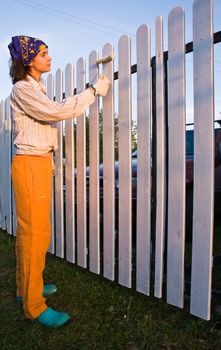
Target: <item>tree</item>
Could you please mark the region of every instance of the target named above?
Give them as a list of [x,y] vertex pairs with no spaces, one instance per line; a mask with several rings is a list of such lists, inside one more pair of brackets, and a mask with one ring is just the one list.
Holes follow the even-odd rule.
[[[99,113],[99,159],[101,165],[103,161],[103,116],[102,109]],[[115,160],[118,160],[119,138],[118,125],[118,116],[116,113],[114,116],[114,140],[115,156]],[[137,148],[137,127],[136,122],[132,121],[131,140],[131,150],[132,152],[136,150]],[[90,119],[89,115],[87,116],[86,117],[86,166],[89,166],[89,131]],[[76,121],[74,124],[74,130],[75,150],[75,165],[76,163]],[[63,156],[65,159],[65,135],[63,135]]]
[[[99,156],[100,164],[104,163],[103,162],[103,116],[102,109],[99,113]],[[118,160],[119,138],[118,121],[118,115],[114,113],[114,140],[115,156],[115,160]],[[136,150],[137,148],[137,128],[136,124],[133,120],[132,123],[131,140],[132,152]],[[90,119],[88,115],[86,118],[86,161],[87,167],[89,164],[89,123]]]

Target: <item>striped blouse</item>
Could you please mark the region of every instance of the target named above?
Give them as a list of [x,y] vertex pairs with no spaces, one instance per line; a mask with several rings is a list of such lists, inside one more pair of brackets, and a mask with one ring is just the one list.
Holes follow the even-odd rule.
[[90,88],[76,95],[67,98],[64,102],[60,103],[52,101],[47,97],[44,85],[36,81],[29,75],[26,80],[18,81],[13,87],[10,98],[10,102],[13,116],[13,131],[14,143],[16,147],[16,154],[23,154],[36,155],[49,152],[58,148],[56,122],[76,117],[80,115],[94,102],[95,98]]

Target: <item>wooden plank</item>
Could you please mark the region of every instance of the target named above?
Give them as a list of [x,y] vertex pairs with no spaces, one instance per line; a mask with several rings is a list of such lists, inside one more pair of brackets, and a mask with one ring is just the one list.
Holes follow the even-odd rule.
[[0,226],[4,231],[6,227],[6,223],[5,219],[6,217],[5,208],[5,174],[6,176],[5,167],[5,141],[4,137],[5,129],[5,105],[3,100],[1,101],[0,110],[0,149],[2,150],[0,153],[0,162],[1,166],[0,167]]
[[186,101],[185,90],[185,27],[184,10],[180,7],[176,7],[169,13],[168,24],[168,126],[169,130],[168,141],[169,152],[168,163],[168,230],[167,253],[167,303],[183,308],[184,292],[184,255],[185,233],[185,171],[186,173],[185,146]]
[[4,166],[3,168],[2,164],[3,166],[3,161],[2,157],[4,153],[4,143],[2,142],[3,140],[3,130],[2,113],[2,107],[3,101],[1,101],[0,106],[0,149],[2,150],[0,153],[0,165],[1,163],[0,170],[0,229],[2,226],[3,217],[2,208],[2,198],[3,182],[3,178],[2,174]]
[[[96,98],[95,102],[90,106],[89,111],[90,120],[89,131],[89,164],[90,168],[89,187],[89,211],[90,215],[89,220],[89,242],[90,252],[89,250],[90,271],[99,274],[100,272],[100,212],[99,189],[99,113],[98,98]],[[98,57],[97,51],[91,51],[89,58],[89,82],[96,82],[98,78],[98,67],[95,62]]]
[[142,293],[149,295],[150,291],[150,245],[151,223],[151,142],[150,138],[151,132],[151,73],[150,40],[150,28],[146,25],[142,25],[137,32],[137,150],[138,148],[137,157],[137,234],[136,270],[136,290]]
[[119,60],[118,65],[118,84],[119,92],[118,96],[119,112],[119,282],[120,284],[129,288],[131,287],[131,254],[132,256],[131,247],[131,228],[132,224],[131,205],[131,47],[130,38],[124,34],[119,40],[118,49]]
[[[86,148],[85,131],[86,127],[85,116],[85,112],[83,114],[77,117],[77,174],[77,264],[83,267],[87,268],[86,250],[87,246],[86,237],[86,199]],[[79,58],[77,62],[77,91],[78,93],[82,92],[85,88],[85,62],[83,58]]]
[[[69,262],[75,263],[75,205],[74,194],[75,190],[74,171],[74,119],[70,119],[65,121],[65,180],[65,206],[66,228],[66,257]],[[66,98],[73,95],[74,87],[74,74],[73,65],[69,63],[66,65],[65,72],[65,96]]]
[[[114,184],[115,180],[114,165],[115,156],[114,145],[114,86],[113,82],[114,70],[114,61],[111,61],[103,65],[103,73],[109,78],[111,85],[107,95],[103,100],[103,171],[103,216],[104,220],[103,233],[104,243],[103,241],[104,263],[104,269],[103,273],[105,277],[111,280],[114,280],[115,256],[115,191]],[[106,57],[114,53],[112,45],[108,43],[103,47],[102,56]]]
[[[54,194],[55,182],[54,175],[53,173],[52,182],[52,186],[51,205],[51,239],[49,249],[48,251],[53,254],[55,253],[55,212],[54,214],[55,208],[54,198],[55,192]],[[47,95],[50,100],[53,100],[54,96],[54,78],[52,74],[49,74],[47,78]]]
[[[56,255],[61,258],[64,258],[64,219],[63,196],[63,121],[57,123],[58,145],[58,149],[55,153],[55,213],[56,243]],[[59,68],[56,73],[56,92],[55,96],[57,102],[62,102],[63,97],[62,82],[62,72]]]
[[155,271],[154,296],[160,298],[162,297],[163,276],[164,266],[164,254],[165,232],[165,221],[166,199],[166,192],[165,188],[166,182],[165,159],[166,144],[165,139],[165,101],[164,78],[164,63],[163,54],[164,50],[163,33],[163,20],[161,16],[156,18],[156,181],[157,185],[156,190],[156,222],[155,245]]
[[5,200],[6,208],[6,229],[7,231],[11,236],[12,232],[12,193],[11,172],[11,121],[10,99],[9,97],[8,97],[5,101],[5,166],[6,176],[4,186],[5,184],[6,190],[6,196]]
[[196,0],[193,6],[193,55],[194,77],[194,185],[193,226],[192,264],[191,285],[191,296],[190,313],[206,320],[210,320],[211,306],[211,289],[213,236],[214,224],[213,220],[214,214],[214,69],[213,34],[213,1],[207,0]]
[[[13,185],[12,188],[12,232],[13,236],[16,236],[17,226],[16,209],[15,198],[13,189]],[[13,139],[12,140],[12,159],[16,153],[16,147],[14,146]]]

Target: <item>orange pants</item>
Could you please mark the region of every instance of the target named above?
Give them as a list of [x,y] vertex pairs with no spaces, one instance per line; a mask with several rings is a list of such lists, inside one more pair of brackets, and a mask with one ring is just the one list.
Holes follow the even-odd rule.
[[45,265],[45,257],[50,244],[50,230],[51,232],[50,217],[51,187],[52,171],[52,161],[51,157],[40,157],[21,155],[13,157],[12,166],[12,179],[15,197],[17,222],[16,245],[16,273],[17,295],[22,295],[25,316],[30,319],[34,319],[47,309],[46,300],[42,295],[43,291],[43,272]]

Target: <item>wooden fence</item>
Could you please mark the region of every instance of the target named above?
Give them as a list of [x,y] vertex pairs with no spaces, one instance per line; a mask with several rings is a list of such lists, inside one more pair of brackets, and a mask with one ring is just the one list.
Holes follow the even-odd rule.
[[[170,13],[168,19],[168,53],[164,53],[163,25],[161,16],[156,18],[156,50],[155,57],[151,58],[151,37],[150,28],[144,24],[138,29],[136,38],[137,64],[134,70],[137,75],[137,214],[137,223],[136,232],[132,232],[131,184],[132,180],[131,160],[131,39],[125,35],[120,38],[118,46],[118,73],[114,73],[114,61],[103,64],[102,68],[95,64],[98,54],[95,50],[89,55],[87,80],[95,82],[100,72],[107,75],[112,83],[110,90],[102,102],[103,120],[103,229],[100,233],[99,164],[99,113],[101,101],[98,97],[89,110],[90,120],[90,176],[89,217],[87,217],[85,114],[73,120],[57,123],[59,143],[59,149],[55,154],[54,191],[52,201],[52,230],[50,252],[97,274],[101,273],[109,280],[118,280],[119,284],[129,288],[136,284],[136,290],[148,296],[151,290],[157,298],[163,297],[163,282],[165,282],[167,303],[183,308],[185,283],[184,272],[185,230],[186,132],[186,76],[185,13],[181,7],[176,7]],[[193,6],[193,18],[194,130],[194,198],[190,313],[206,320],[210,320],[211,304],[211,292],[214,196],[214,65],[213,0],[195,0]],[[16,228],[15,210],[11,182],[11,159],[15,149],[11,143],[11,120],[9,98],[1,102],[0,119],[0,227],[15,236]],[[84,58],[79,58],[75,67],[71,64],[67,64],[64,74],[59,68],[55,77],[49,74],[47,78],[47,93],[49,98],[61,102],[65,92],[65,97],[72,95],[74,91],[81,92],[86,86],[86,66]],[[119,200],[118,205],[119,223],[118,234],[116,239],[115,223],[114,118],[114,79],[117,80],[119,127]],[[136,234],[136,278],[132,280],[132,238]],[[114,53],[113,45],[106,43],[100,56],[105,57]],[[155,211],[152,216],[151,190],[154,181],[156,181]],[[156,161],[156,172],[153,179],[151,168],[153,155]],[[65,129],[65,167],[63,159],[63,137]],[[151,144],[155,136],[155,147],[151,153]],[[77,183],[74,181],[76,160]],[[154,272],[150,267],[154,256]],[[152,126],[155,125],[155,133],[152,138]],[[167,273],[165,280],[164,275],[165,265]],[[154,233],[151,227],[154,220]],[[74,129],[76,122],[76,140]]]

